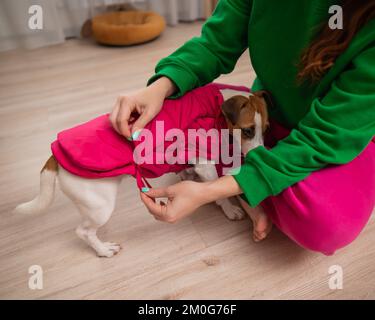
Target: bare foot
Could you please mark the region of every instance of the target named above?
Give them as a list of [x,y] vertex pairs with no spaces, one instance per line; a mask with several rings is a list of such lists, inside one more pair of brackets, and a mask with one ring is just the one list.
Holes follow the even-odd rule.
[[251,208],[242,198],[238,197],[243,208],[249,216],[251,219],[253,223],[253,239],[255,242],[259,242],[265,239],[270,232],[272,228],[272,223],[271,221],[266,214],[261,206],[258,206],[254,208]]

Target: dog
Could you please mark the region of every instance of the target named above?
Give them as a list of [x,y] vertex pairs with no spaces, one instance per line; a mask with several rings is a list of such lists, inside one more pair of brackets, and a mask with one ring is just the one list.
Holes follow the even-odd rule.
[[[115,206],[118,188],[124,176],[120,176],[96,179],[87,179],[73,174],[64,169],[52,155],[45,164],[40,173],[40,189],[39,194],[34,200],[18,205],[15,210],[16,213],[31,215],[44,212],[52,203],[54,196],[56,179],[58,179],[61,191],[76,205],[82,217],[82,222],[76,229],[76,235],[94,249],[99,257],[112,257],[120,251],[121,246],[116,243],[101,241],[97,236],[98,229],[106,223],[110,218]],[[221,108],[230,132],[236,129],[241,129],[241,151],[245,156],[250,150],[263,145],[263,137],[268,125],[267,100],[268,94],[264,90],[252,93],[229,89],[221,89],[224,102]],[[189,178],[193,175],[197,175],[203,182],[217,179],[218,175],[214,164],[207,163],[204,159],[199,159],[196,164],[180,174],[183,179]],[[223,210],[226,216],[231,220],[241,220],[246,214],[239,206],[235,205],[227,198],[216,202]],[[250,208],[246,202],[242,200],[241,205],[248,214]]]

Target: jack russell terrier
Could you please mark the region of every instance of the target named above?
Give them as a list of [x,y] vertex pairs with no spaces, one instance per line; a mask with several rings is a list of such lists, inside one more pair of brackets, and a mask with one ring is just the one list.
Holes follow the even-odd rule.
[[[127,175],[137,175],[128,165],[123,171],[118,170],[119,164],[114,164],[114,174],[108,174],[109,171],[90,170],[90,175],[84,171],[86,167],[80,171],[71,165],[65,155],[70,152],[79,152],[81,148],[70,148],[78,151],[70,150],[61,151],[61,146],[56,143],[52,145],[53,154],[46,162],[40,173],[40,191],[38,196],[31,201],[16,206],[15,212],[30,215],[44,212],[51,204],[54,198],[55,182],[59,181],[60,188],[66,196],[70,198],[76,206],[82,217],[82,223],[77,227],[76,232],[79,237],[95,250],[99,257],[111,257],[119,252],[121,248],[119,244],[108,242],[102,242],[97,236],[97,230],[108,221],[115,207],[118,188],[123,177]],[[210,84],[204,87],[193,90],[180,99],[166,101],[161,112],[171,110],[179,112],[175,105],[168,109],[167,104],[183,99],[191,102],[192,97],[197,97],[197,101],[204,104],[209,93],[214,97],[212,105],[198,106],[202,110],[207,107],[211,110],[217,109],[230,133],[235,129],[241,129],[241,151],[244,156],[248,151],[257,147],[263,145],[263,136],[268,125],[267,103],[269,98],[267,92],[261,91],[250,93],[247,88],[215,84]],[[218,175],[215,165],[200,158],[194,166],[187,166],[172,171],[179,173],[182,179],[188,179],[195,175],[203,181],[217,180]],[[235,205],[228,199],[224,199],[216,202],[223,210],[229,220],[239,220],[244,218],[245,214],[241,208]],[[254,222],[263,212],[257,213],[258,217],[254,217],[254,208],[250,208],[247,203],[238,197],[242,207]],[[111,128],[106,127],[106,132],[110,134],[123,145],[127,146],[126,140]],[[104,161],[103,151],[95,149],[95,155],[99,154],[100,161]],[[266,236],[258,234],[254,231],[254,240],[258,241]],[[191,116],[196,124],[200,125],[193,111]],[[64,143],[65,134],[60,137],[60,145]],[[108,119],[104,120],[105,126],[110,126]],[[107,148],[105,136],[102,140]],[[217,103],[218,107],[212,108]]]

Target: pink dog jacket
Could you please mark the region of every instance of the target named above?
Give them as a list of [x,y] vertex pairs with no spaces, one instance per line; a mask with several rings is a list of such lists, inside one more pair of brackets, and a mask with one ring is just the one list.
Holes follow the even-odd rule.
[[[213,83],[193,90],[176,100],[166,100],[161,111],[145,128],[153,134],[152,155],[154,162],[140,164],[134,161],[134,150],[141,143],[152,142],[145,136],[142,140],[143,129],[140,138],[135,141],[129,141],[114,130],[110,123],[108,114],[103,115],[88,122],[60,132],[51,146],[52,152],[56,159],[63,168],[73,174],[87,178],[99,178],[110,177],[127,174],[135,177],[139,188],[150,184],[143,178],[156,178],[166,173],[173,172],[178,172],[188,167],[191,159],[193,150],[189,149],[187,134],[190,129],[203,129],[207,131],[214,128],[220,130],[228,127],[220,109],[224,99],[219,89],[230,89],[250,92],[248,88],[241,86],[235,86]],[[165,160],[173,154],[168,154],[168,148],[174,141],[164,141],[162,146],[157,140],[159,135],[165,136],[168,130],[176,128],[181,129],[185,136],[184,161],[175,164],[161,163],[156,163],[155,160],[161,153]],[[209,147],[213,144],[207,144],[207,159],[215,159],[218,155]],[[163,124],[163,131],[157,130],[157,121]],[[222,163],[216,166],[220,176],[222,172]],[[216,143],[221,144],[220,137]],[[198,143],[196,148],[202,148]]]

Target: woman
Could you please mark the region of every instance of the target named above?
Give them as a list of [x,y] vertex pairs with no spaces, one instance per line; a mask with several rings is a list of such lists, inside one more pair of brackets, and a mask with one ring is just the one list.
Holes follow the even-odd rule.
[[[364,227],[372,212],[375,200],[375,50],[375,1],[356,0],[332,1],[327,0],[303,1],[221,0],[212,16],[203,27],[201,36],[190,40],[168,57],[161,60],[156,67],[156,74],[148,81],[148,87],[132,95],[120,96],[110,118],[115,129],[128,138],[144,127],[160,110],[164,99],[179,97],[189,90],[210,82],[222,74],[231,72],[241,54],[249,47],[251,61],[257,76],[251,90],[266,89],[272,93],[276,104],[270,111],[271,125],[266,144],[269,148],[259,147],[249,152],[239,173],[233,176],[225,176],[210,183],[184,182],[165,188],[150,190],[140,195],[143,201],[153,215],[159,220],[174,222],[188,215],[205,203],[240,194],[253,208],[260,203],[265,212],[251,214],[258,239],[264,238],[269,230],[270,220],[293,240],[305,248],[329,255],[353,241]],[[329,7],[334,4],[343,6],[343,29],[330,29],[329,24]],[[131,128],[128,122],[133,110],[141,114],[139,119]],[[153,199],[157,197],[169,197],[168,204],[156,204]]]

